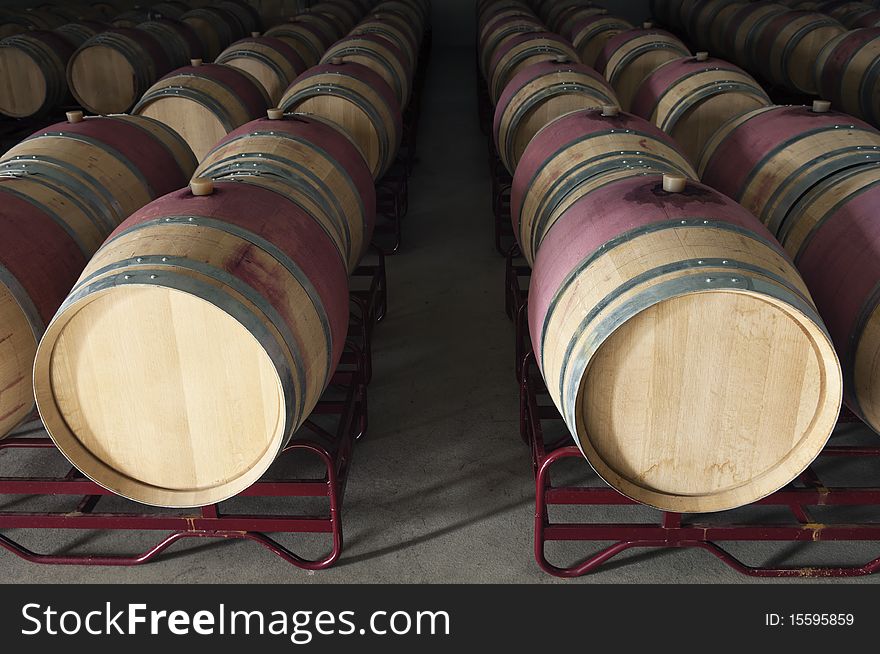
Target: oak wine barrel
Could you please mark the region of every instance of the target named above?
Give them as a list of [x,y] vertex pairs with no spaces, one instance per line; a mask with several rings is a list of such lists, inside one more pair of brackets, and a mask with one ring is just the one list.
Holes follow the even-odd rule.
[[149,505],[190,508],[221,501],[247,488],[264,473],[314,407],[339,361],[346,335],[349,305],[347,272],[330,239],[304,211],[276,191],[249,184],[196,180],[191,187],[162,197],[127,219],[95,255],[46,331],[36,356],[34,381],[37,404],[47,430],[59,449],[81,472],[117,494]]
[[724,10],[727,15],[732,9],[740,9],[745,3],[741,0],[700,0],[691,10],[687,22],[683,28],[693,44],[700,48],[708,49],[714,54],[720,54],[720,50],[717,48],[718,44],[712,41],[712,27],[717,16]]
[[823,14],[805,11],[791,11],[773,17],[765,25],[756,44],[756,61],[758,68],[768,81],[785,86],[791,90],[813,95],[817,92],[813,70],[820,51],[830,40],[846,31],[844,27],[835,20]]
[[521,251],[530,264],[534,262],[542,240],[562,213],[582,195],[595,187],[613,179],[654,173],[679,175],[696,179],[694,169],[670,137],[642,118],[617,111],[617,107],[604,107],[600,110],[583,110],[567,114],[549,123],[531,140],[519,162],[513,177],[511,196],[511,220]]
[[139,117],[82,118],[81,112],[72,112],[70,122],[50,126],[23,141],[0,159],[0,241],[5,245],[0,250],[0,389],[0,439],[32,413],[34,408],[31,374],[37,341],[92,254],[123,219],[149,201],[186,184],[195,169],[195,158],[178,136],[161,124]]
[[880,11],[877,7],[866,3],[856,2],[847,2],[827,12],[832,17],[849,29],[856,29],[862,27],[871,27],[880,23]]
[[572,62],[549,61],[534,64],[522,70],[507,84],[495,110],[493,133],[497,151],[505,167],[513,174],[522,155],[531,140],[543,127],[556,118],[577,110],[617,104],[615,93],[605,80],[590,67]]
[[880,200],[880,162],[844,169],[824,179],[803,196],[791,212],[795,219],[779,237],[801,272],[827,325],[841,359],[845,376],[846,401],[850,409],[876,431],[880,430],[880,303],[880,237],[876,225],[876,209]]
[[694,56],[669,61],[654,70],[639,87],[633,99],[632,112],[651,122],[671,136],[692,162],[697,163],[706,143],[729,120],[758,108],[769,106],[772,102],[760,85],[743,70],[723,60],[708,57],[707,53],[698,53]]
[[393,162],[399,149],[402,136],[402,124],[401,109],[391,88],[381,77],[364,65],[334,59],[329,63],[318,65],[306,71],[287,89],[279,106],[287,112],[314,114],[329,120],[350,136],[360,149],[375,179],[381,178]]
[[153,36],[163,48],[174,69],[187,65],[192,59],[202,59],[204,55],[202,44],[197,34],[193,28],[183,21],[164,18],[157,18],[138,25],[137,28]]
[[605,14],[597,14],[580,21],[571,28],[570,35],[565,35],[572,43],[579,56],[582,63],[589,66],[594,67],[600,53],[609,39],[624,31],[633,29],[633,25],[623,19]]
[[715,56],[731,59],[735,57],[735,53],[730,48],[731,26],[734,16],[743,8],[750,4],[744,0],[735,0],[730,2],[723,2],[705,23],[706,27],[701,29],[705,29],[707,33],[706,41],[709,52]]
[[133,114],[148,116],[171,127],[186,141],[199,161],[224,136],[236,128],[266,113],[270,100],[259,81],[246,72],[232,67],[219,64],[202,64],[197,59],[193,65],[177,69],[154,84],[132,110]]
[[507,84],[518,72],[531,65],[543,61],[551,61],[561,56],[570,61],[580,63],[577,54],[569,43],[559,36],[549,32],[531,32],[517,35],[505,40],[494,50],[488,69],[488,74],[490,95],[493,105],[497,103]]
[[140,23],[148,21],[152,16],[151,12],[145,8],[135,8],[115,16],[111,22],[111,25],[116,28],[127,29],[135,28]]
[[414,70],[407,66],[406,57],[402,51],[381,37],[370,35],[347,36],[338,41],[326,51],[320,62],[325,64],[334,59],[341,59],[366,66],[382,78],[392,89],[400,107],[407,107],[411,91],[410,85]]
[[658,67],[667,61],[691,55],[686,45],[671,33],[653,27],[647,22],[643,27],[621,32],[608,40],[596,60],[596,69],[603,74],[617,94],[621,107],[625,110],[629,110],[636,91],[646,77]]
[[544,28],[541,22],[535,16],[518,15],[514,16],[502,17],[488,23],[480,38],[478,45],[478,54],[480,61],[480,69],[485,79],[489,81],[489,69],[494,53],[504,42],[520,34],[541,32]]
[[224,49],[240,38],[244,37],[247,33],[235,17],[225,10],[218,7],[207,7],[190,10],[179,19],[193,28],[202,44],[203,51],[207,60],[213,62]]
[[53,30],[69,41],[74,48],[79,48],[86,42],[107,28],[105,24],[93,21],[82,20],[74,23],[67,23]]
[[745,69],[753,71],[764,63],[756,61],[757,43],[765,25],[775,16],[785,13],[787,9],[784,5],[774,2],[767,3],[750,3],[740,9],[730,18],[727,29],[727,44],[723,52],[731,57],[733,61]]
[[238,2],[226,0],[216,3],[216,7],[224,10],[235,17],[246,34],[250,34],[257,31],[261,31],[263,27],[261,17],[258,11],[251,5],[246,2]]
[[405,66],[407,70],[414,71],[417,65],[420,45],[414,33],[383,14],[376,14],[362,21],[351,31],[350,36],[373,36],[383,39],[397,48],[405,56]]
[[150,12],[160,18],[179,20],[185,13],[191,9],[186,3],[173,0],[168,0],[151,5]]
[[586,19],[595,16],[607,15],[607,9],[586,3],[591,6],[570,6],[568,10],[559,12],[551,24],[551,29],[566,38],[570,38],[566,35],[572,30],[574,26]]
[[270,99],[270,104],[274,106],[280,99],[283,93],[298,75],[306,70],[306,65],[295,48],[278,38],[263,36],[243,39],[236,42],[221,53],[216,60],[216,64],[224,64],[247,72],[259,81]]
[[8,37],[0,41],[0,114],[16,118],[43,115],[65,102],[70,96],[65,74],[66,66],[76,48],[63,36],[52,31],[35,30],[29,32]]
[[803,273],[828,324],[842,358],[847,382],[846,393],[848,406],[876,430],[880,430],[880,386],[875,385],[874,361],[880,361],[880,342],[876,337],[879,315],[875,315],[877,284],[880,280],[873,260],[879,244],[872,223],[876,207],[876,171],[880,161],[880,132],[848,115],[830,111],[818,101],[813,109],[802,107],[776,107],[757,110],[727,124],[707,147],[701,165],[704,180],[750,209],[775,233]]
[[335,39],[325,33],[314,23],[294,20],[274,27],[266,31],[265,36],[277,38],[285,42],[296,50],[307,67],[311,67],[317,64],[326,50]]
[[172,62],[156,37],[142,30],[117,28],[104,31],[83,44],[71,57],[67,66],[67,78],[71,91],[79,104],[92,113],[101,114],[123,113],[131,109],[141,96],[162,76],[172,70]]
[[534,266],[530,287],[529,322],[534,349],[550,394],[586,459],[604,480],[626,496],[659,509],[677,512],[709,512],[735,508],[763,498],[794,480],[822,450],[836,424],[841,404],[842,377],[835,351],[801,277],[778,244],[754,216],[713,189],[680,178],[653,176],[615,180],[584,195],[566,211],[545,239]]
[[258,185],[267,184],[280,185],[281,192],[312,216],[331,237],[351,272],[357,267],[370,242],[375,223],[375,188],[371,173],[360,151],[347,135],[317,117],[297,114],[283,115],[279,109],[270,109],[268,117],[247,123],[224,138],[205,158],[195,174],[203,178],[241,180]]
[[875,125],[880,125],[880,109],[877,99],[880,94],[880,28],[863,28],[845,32],[829,42],[821,52],[815,63],[815,73],[816,85],[821,97],[831,101],[834,106],[847,113],[864,119]]

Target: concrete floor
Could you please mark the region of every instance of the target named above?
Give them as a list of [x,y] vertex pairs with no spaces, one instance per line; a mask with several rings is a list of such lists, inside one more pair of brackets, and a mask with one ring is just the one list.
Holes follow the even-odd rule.
[[[477,127],[472,54],[469,50],[435,51],[424,107],[419,163],[411,187],[411,202],[402,254],[389,259],[390,313],[375,333],[375,375],[370,390],[370,434],[357,445],[344,513],[346,546],[341,561],[331,570],[311,574],[291,567],[252,542],[179,543],[159,561],[139,568],[48,567],[29,564],[0,549],[0,579],[5,582],[263,582],[278,583],[397,582],[522,582],[537,583],[654,582],[750,582],[703,551],[677,550],[624,554],[597,574],[575,581],[561,582],[539,571],[532,556],[533,485],[528,453],[518,436],[517,389],[512,372],[512,328],[503,311],[503,261],[493,249],[485,139]],[[854,563],[880,554],[880,546],[808,544],[799,547],[764,545],[731,547],[751,563]],[[72,551],[97,550],[112,552],[144,549],[155,537],[55,533],[40,535],[12,533],[37,550],[47,551],[69,542]],[[588,543],[550,548],[555,561],[572,563],[599,545]],[[325,539],[282,537],[283,542],[317,555]],[[631,508],[614,513],[595,510],[589,517],[610,520],[617,516],[653,516],[649,509]],[[12,453],[0,455],[0,471],[30,462],[11,463]],[[579,460],[570,475],[589,477],[588,466]],[[870,468],[854,472],[870,480]]]

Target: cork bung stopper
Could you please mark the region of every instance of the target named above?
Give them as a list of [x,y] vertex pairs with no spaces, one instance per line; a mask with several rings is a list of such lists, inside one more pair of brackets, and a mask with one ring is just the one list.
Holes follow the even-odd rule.
[[680,193],[684,191],[686,184],[686,177],[668,174],[664,174],[662,178],[662,184],[663,190],[669,193]]
[[706,61],[709,57],[709,53],[705,51],[701,51],[696,53],[695,58],[697,61],[702,62]]
[[203,59],[199,58],[195,58],[190,60],[190,62],[191,66],[196,67],[201,66],[203,63]]
[[84,120],[84,115],[83,111],[77,110],[66,112],[66,118],[69,123],[73,124],[81,122]]
[[620,108],[616,105],[602,105],[601,115],[607,117],[614,117],[618,116],[620,112]]
[[213,180],[206,178],[197,177],[192,179],[190,183],[190,188],[192,195],[199,197],[211,195],[214,190]]
[[812,104],[811,111],[815,113],[826,113],[830,110],[831,106],[831,102],[826,100],[814,100]]
[[284,110],[280,108],[271,108],[267,110],[267,118],[270,120],[282,120],[284,117]]

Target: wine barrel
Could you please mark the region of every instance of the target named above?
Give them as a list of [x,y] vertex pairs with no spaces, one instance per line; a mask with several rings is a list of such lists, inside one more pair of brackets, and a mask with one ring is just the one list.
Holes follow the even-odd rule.
[[862,118],[876,125],[880,125],[880,111],[876,99],[880,93],[880,78],[877,71],[880,66],[880,28],[863,28],[846,32],[829,42],[821,52],[815,63],[816,84],[820,95],[842,111]]
[[375,189],[372,176],[359,150],[345,134],[316,117],[296,114],[283,115],[278,109],[268,111],[269,117],[250,122],[229,134],[206,157],[195,174],[202,178],[241,180],[256,184],[280,184],[282,193],[312,216],[332,239],[351,272],[357,267],[370,242],[375,223]]
[[381,77],[365,66],[356,63],[335,60],[313,67],[300,76],[286,91],[279,106],[286,111],[319,115],[329,120],[350,136],[360,149],[375,179],[381,178],[393,162],[399,149],[402,136],[401,110],[392,90]]
[[150,20],[151,14],[147,8],[136,8],[122,13],[114,17],[111,23],[112,27],[123,29],[134,29],[138,24]]
[[853,29],[867,25],[861,24],[863,18],[868,17],[869,21],[871,15],[878,12],[875,6],[861,2],[846,2],[836,6],[829,10],[823,12],[837,20],[843,25],[849,29]]
[[699,183],[653,176],[615,180],[585,195],[565,212],[543,243],[531,277],[529,323],[534,350],[550,394],[586,459],[603,479],[627,497],[663,510],[688,513],[725,510],[752,503],[793,481],[822,450],[836,424],[841,404],[842,376],[832,343],[800,276],[778,244],[753,216],[723,195]]
[[799,106],[771,107],[755,110],[729,122],[712,138],[705,148],[699,167],[703,181],[738,201],[764,222],[773,233],[778,234],[792,218],[792,209],[800,197],[823,178],[839,170],[880,160],[880,132],[859,120],[845,114],[826,110],[818,101],[813,109]]
[[399,13],[391,12],[372,11],[361,22],[362,25],[371,23],[373,21],[380,21],[392,25],[401,31],[405,32],[407,36],[407,40],[420,46],[424,36],[424,32],[420,32],[401,15]]
[[550,26],[554,31],[568,39],[567,35],[576,24],[588,18],[595,16],[607,15],[607,9],[595,6],[570,6],[568,10],[559,12]]
[[67,23],[53,30],[66,39],[75,48],[79,48],[87,41],[108,28],[103,23],[91,21],[83,20],[82,21],[71,23]]
[[621,32],[608,40],[596,60],[596,69],[604,75],[616,92],[621,108],[629,110],[636,91],[647,76],[663,63],[670,60],[688,56],[691,54],[685,45],[678,38],[666,31],[655,28],[646,22],[644,27]]
[[172,63],[158,40],[152,35],[142,30],[117,28],[105,31],[90,39],[73,54],[67,65],[67,78],[71,91],[79,104],[91,112],[98,114],[126,113],[158,79],[172,69]]
[[488,23],[480,38],[478,45],[478,53],[480,60],[480,69],[485,79],[489,82],[489,68],[495,51],[504,43],[515,36],[527,33],[538,33],[544,29],[542,24],[537,18],[523,15],[502,17]]
[[584,110],[570,113],[551,122],[532,139],[522,156],[514,174],[511,195],[511,217],[515,234],[524,257],[532,264],[542,240],[562,213],[575,201],[594,187],[614,179],[651,173],[680,175],[696,179],[696,173],[671,138],[643,119],[630,114],[619,113],[616,107],[605,107],[601,110]]
[[702,52],[695,56],[672,60],[655,69],[638,88],[632,103],[632,112],[648,120],[672,137],[692,162],[698,162],[704,146],[723,124],[731,119],[758,108],[771,105],[770,99],[759,84],[743,70],[723,60],[708,57],[708,53]]
[[70,122],[51,126],[34,134],[4,155],[0,161],[0,247],[0,389],[0,438],[29,416],[34,410],[31,376],[36,346],[45,328],[91,256],[109,234],[128,215],[150,200],[185,185],[195,168],[195,160],[182,141],[170,129],[142,117],[82,118],[80,111],[70,113]]
[[424,32],[430,20],[430,12],[422,4],[398,0],[386,0],[377,5],[373,10],[385,13],[395,13],[400,15],[420,33]]
[[335,39],[327,35],[315,24],[303,21],[293,21],[273,27],[265,32],[265,36],[277,38],[285,42],[296,50],[307,67],[311,67],[317,64],[324,52]]
[[[819,112],[800,107],[781,107],[750,113],[721,132],[704,160],[705,180],[745,205],[754,207],[758,215],[778,236],[803,273],[827,322],[844,363],[847,405],[877,431],[880,427],[880,400],[874,367],[880,356],[877,335],[876,289],[879,278],[875,259],[879,242],[873,226],[877,197],[877,170],[880,163],[880,132],[845,114],[824,111],[825,105],[818,104]],[[751,166],[754,172],[748,177],[736,167],[740,165]]]
[[410,82],[414,71],[407,66],[405,56],[402,51],[384,39],[371,35],[357,35],[342,39],[329,48],[322,58],[321,63],[325,64],[334,59],[340,59],[364,65],[382,78],[393,91],[398,103],[401,108],[408,106],[411,91]]
[[527,145],[543,127],[556,118],[576,110],[617,104],[615,93],[604,79],[590,67],[572,62],[549,61],[537,63],[522,70],[507,85],[495,109],[493,133],[497,151],[504,165],[512,175]]
[[101,19],[109,21],[110,20],[121,12],[122,8],[118,3],[108,0],[100,0],[87,3],[90,9],[98,13]]
[[88,260],[70,233],[70,229],[61,216],[54,213],[52,206],[55,196],[50,189],[12,177],[0,177],[0,238],[4,246],[0,249],[0,382],[4,391],[0,394],[0,439],[33,414],[34,406],[31,372],[38,342],[51,318]]
[[202,64],[197,60],[190,66],[178,69],[160,80],[150,88],[132,110],[133,114],[148,116],[171,127],[187,142],[199,161],[223,136],[247,122],[265,114],[270,101],[260,82],[244,71],[228,66],[217,64]]
[[309,215],[276,191],[248,184],[207,181],[193,184],[196,196],[188,188],[165,196],[128,218],[97,253],[49,326],[36,355],[34,380],[36,399],[44,424],[58,448],[81,472],[117,494],[149,505],[190,508],[225,500],[250,486],[264,473],[314,407],[339,360],[346,335],[349,306],[346,270],[332,242]]
[[876,431],[880,431],[880,337],[880,299],[876,290],[880,285],[880,239],[876,227],[876,208],[880,199],[880,163],[874,163],[841,170],[821,181],[803,196],[791,212],[794,219],[779,236],[804,277],[827,324],[843,365],[847,406]]
[[633,29],[632,25],[626,20],[605,14],[597,14],[583,20],[572,27],[568,36],[580,58],[581,62],[594,68],[600,53],[609,39],[624,31]]
[[331,2],[319,2],[310,6],[307,13],[314,14],[319,14],[329,18],[331,22],[335,25],[340,35],[346,34],[353,28],[357,21],[354,9],[350,6],[339,3]]
[[578,56],[569,43],[557,35],[549,32],[533,32],[520,34],[507,39],[495,49],[488,70],[488,74],[490,95],[493,105],[497,103],[507,84],[518,72],[531,65],[543,61],[550,61],[562,56],[570,61],[579,63]]
[[724,52],[732,57],[733,61],[747,70],[754,71],[763,63],[755,60],[757,48],[757,42],[766,24],[774,17],[786,12],[787,8],[779,3],[770,2],[766,3],[750,3],[735,12],[728,23],[727,32],[727,44]]
[[383,14],[376,14],[361,22],[351,31],[350,36],[373,36],[383,39],[398,49],[405,56],[405,66],[407,70],[414,71],[417,65],[420,45],[413,32],[405,29],[393,20],[388,18]]
[[309,10],[299,14],[292,19],[295,22],[303,22],[312,25],[316,30],[320,30],[322,34],[328,35],[330,44],[347,34],[347,33],[340,24],[339,21],[329,14]]
[[723,2],[705,23],[706,25],[708,50],[712,55],[720,57],[732,58],[736,55],[730,48],[730,27],[734,16],[750,3],[744,1],[737,1]]
[[158,18],[140,24],[136,28],[151,35],[160,43],[172,65],[172,68],[177,68],[187,65],[192,59],[200,59],[204,57],[202,44],[195,30],[187,24],[179,20],[163,18]]
[[270,99],[270,103],[273,107],[280,99],[283,93],[298,75],[305,71],[307,67],[295,48],[278,38],[264,36],[247,38],[238,41],[225,50],[218,57],[215,63],[228,65],[251,74],[262,86]]
[[256,31],[261,31],[263,27],[260,15],[254,7],[245,2],[236,2],[227,0],[216,3],[216,6],[234,16],[241,26],[244,33],[250,34]]
[[0,41],[0,113],[15,118],[43,115],[62,104],[69,96],[68,86],[65,77],[65,67],[75,48],[65,37],[50,31],[37,30],[11,36]]
[[186,3],[172,0],[156,3],[150,7],[151,14],[157,18],[179,20],[185,13],[191,9]]
[[793,11],[781,14],[770,19],[762,31],[757,43],[756,57],[760,65],[759,69],[768,81],[785,86],[794,91],[814,95],[818,90],[815,84],[813,69],[820,51],[830,40],[846,31],[844,27],[835,20],[823,14],[805,11]]
[[207,60],[212,61],[227,47],[240,38],[244,37],[247,33],[235,17],[223,9],[216,7],[205,7],[207,8],[194,9],[181,16],[180,20],[192,27],[198,36]]
[[[700,48],[704,48],[717,55],[721,53],[718,43],[713,42],[713,24],[720,13],[724,10],[727,15],[732,9],[737,10],[746,4],[741,0],[700,0],[693,8],[690,13],[688,22],[685,26],[685,32],[690,37],[690,42]],[[719,31],[724,32],[723,24]],[[716,25],[715,30],[720,29]]]

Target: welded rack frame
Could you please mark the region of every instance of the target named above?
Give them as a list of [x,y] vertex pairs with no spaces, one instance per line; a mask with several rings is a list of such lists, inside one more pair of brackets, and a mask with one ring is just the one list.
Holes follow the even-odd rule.
[[[423,96],[432,49],[432,31],[428,28],[423,35],[422,44],[419,54],[419,63],[413,78],[413,89],[409,103],[402,115],[402,138],[400,148],[393,164],[381,179],[376,182],[377,223],[374,234],[382,239],[373,239],[373,245],[387,255],[393,255],[399,252],[403,238],[403,221],[409,210],[409,181],[418,158],[417,153],[419,125]],[[384,242],[390,234],[389,243]]]
[[[367,288],[352,293],[352,313],[349,337],[340,363],[324,396],[279,456],[278,460],[301,455],[317,457],[323,468],[323,477],[263,478],[233,498],[254,497],[294,500],[298,498],[326,498],[326,513],[244,513],[226,509],[226,503],[217,503],[179,513],[126,501],[127,511],[99,512],[99,501],[115,494],[83,476],[75,467],[59,477],[0,477],[0,497],[66,496],[74,500],[72,510],[34,511],[0,509],[0,547],[31,563],[102,566],[134,566],[153,561],[176,542],[190,538],[215,539],[242,539],[258,543],[295,567],[311,571],[329,568],[337,562],[344,548],[342,509],[355,442],[366,434],[368,423],[367,390],[372,325],[385,315],[387,304],[384,257],[379,252],[377,263],[363,263],[352,275],[368,280]],[[37,553],[2,532],[16,528],[32,533],[50,529],[89,531],[170,532],[153,546],[138,554],[87,554]],[[62,457],[38,420],[0,442],[0,451],[27,450],[52,450],[51,456]],[[327,553],[314,559],[301,556],[268,534],[328,534],[331,543]],[[320,423],[317,416],[329,416],[335,420],[335,429]]]
[[[559,461],[572,458],[584,460],[567,429],[556,430],[566,435],[552,443],[545,440],[545,426],[551,423],[562,424],[562,418],[550,400],[529,344],[527,317],[527,280],[531,269],[518,262],[518,251],[513,247],[508,255],[505,288],[507,313],[515,321],[517,349],[521,351],[516,361],[520,399],[520,436],[529,448],[535,480],[534,557],[539,567],[550,575],[566,578],[579,577],[598,570],[612,558],[630,549],[699,548],[708,552],[739,573],[753,577],[793,577],[797,578],[852,577],[874,574],[880,567],[880,487],[832,486],[823,482],[814,465],[809,466],[792,484],[749,506],[778,507],[788,509],[793,517],[790,522],[772,523],[737,520],[735,511],[715,515],[731,515],[730,519],[705,521],[700,514],[685,514],[656,510],[653,522],[589,522],[555,521],[550,518],[550,507],[557,506],[606,507],[639,505],[595,477],[596,485],[554,485],[551,472]],[[758,542],[788,543],[878,541],[878,557],[860,565],[780,566],[753,566],[743,562],[719,543]],[[572,566],[559,566],[550,562],[546,554],[547,544],[554,541],[611,542]],[[812,507],[876,507],[877,522],[839,523],[820,523],[811,516]],[[880,459],[880,446],[827,445],[819,458]],[[851,413],[843,412],[839,423],[859,422]]]

